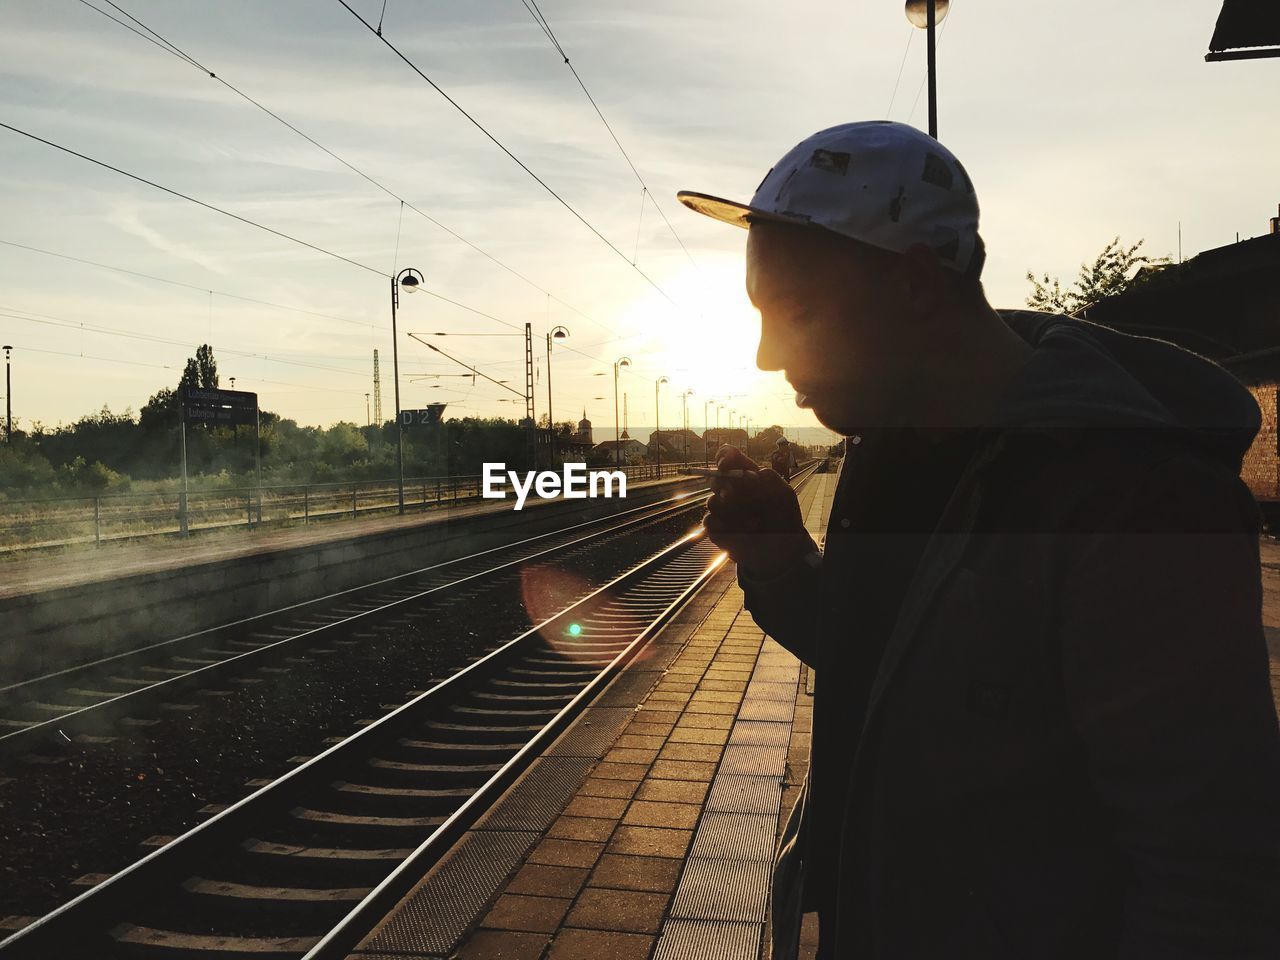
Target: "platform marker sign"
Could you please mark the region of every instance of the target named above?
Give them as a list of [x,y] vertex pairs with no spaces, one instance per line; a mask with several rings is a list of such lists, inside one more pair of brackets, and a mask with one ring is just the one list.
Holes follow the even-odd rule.
[[230,426],[256,424],[258,416],[258,396],[254,392],[230,390],[184,387],[179,390],[184,423],[207,423]]

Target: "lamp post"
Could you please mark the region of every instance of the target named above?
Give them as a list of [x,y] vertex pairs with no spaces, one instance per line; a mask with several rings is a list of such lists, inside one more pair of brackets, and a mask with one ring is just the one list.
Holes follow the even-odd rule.
[[398,513],[404,514],[404,482],[403,427],[401,416],[398,368],[398,340],[396,328],[396,322],[400,288],[403,287],[405,293],[414,293],[423,282],[422,273],[412,268],[404,268],[392,279],[392,315],[394,400],[397,430],[397,491]]
[[621,435],[619,419],[618,391],[620,368],[630,366],[632,362],[629,357],[624,356],[615,361],[613,365],[615,412],[615,461],[617,466],[621,467]]
[[662,384],[669,384],[669,379],[665,375],[655,379],[655,439],[656,447],[655,460],[657,468],[657,475],[661,478],[661,447],[660,424],[659,389]]
[[683,409],[683,460],[686,465],[689,461],[689,452],[688,448],[689,430],[688,405],[688,397],[694,394],[693,389],[687,389],[681,393]]
[[915,27],[925,29],[927,33],[928,114],[928,131],[930,136],[937,140],[936,67],[936,27],[945,17],[949,8],[949,0],[906,0],[905,13],[910,23]]
[[11,388],[11,364],[10,360],[13,347],[10,345],[2,345],[5,352],[6,370],[6,443],[11,444],[12,440]]
[[709,465],[709,452],[708,445],[709,423],[709,406],[716,402],[710,398],[704,401],[704,432],[703,436],[704,458],[704,464]]
[[563,326],[555,326],[547,335],[546,347],[547,353],[547,405],[550,433],[550,466],[554,468],[556,460],[556,449],[555,442],[556,432],[552,409],[551,354],[552,356],[552,339],[566,339],[569,335],[569,331]]
[[366,403],[366,425],[367,427],[371,425],[370,407],[370,393],[365,393]]

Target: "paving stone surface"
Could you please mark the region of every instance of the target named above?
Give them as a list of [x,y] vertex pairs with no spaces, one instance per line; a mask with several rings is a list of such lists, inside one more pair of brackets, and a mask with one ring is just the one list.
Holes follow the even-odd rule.
[[[724,570],[707,589],[716,594],[676,641],[680,651],[543,837],[511,873],[473,929],[452,951],[460,960],[648,960],[684,957],[695,942],[712,950],[705,955],[758,960],[767,954],[768,867],[778,830],[794,801],[804,774],[811,717],[807,670],[760,631],[745,611],[732,570]],[[725,877],[751,879],[721,893],[714,879],[722,864]],[[806,927],[801,958],[812,958],[817,936],[811,922]],[[755,773],[764,756],[767,776]]]
[[[513,877],[458,954],[463,958],[498,956],[501,949],[518,958],[539,947],[539,959],[644,960],[680,948],[675,940],[664,950],[662,936],[669,923],[674,938],[686,937],[688,924],[713,924],[698,935],[716,939],[715,920],[691,920],[672,912],[677,900],[701,910],[717,890],[707,888],[705,859],[689,876],[690,894],[679,894],[691,853],[699,842],[718,857],[742,857],[742,867],[728,866],[732,876],[752,875],[761,898],[768,897],[760,883],[761,869],[797,790],[807,752],[807,733],[794,733],[789,719],[772,719],[780,707],[794,705],[803,677],[797,664],[764,637],[741,607],[741,593],[733,585],[690,637],[665,678],[653,690]],[[736,761],[720,773],[726,757],[743,758],[747,750],[792,757],[791,783],[774,776],[744,781]],[[734,942],[763,946],[767,931],[764,922],[734,923],[722,932]],[[725,777],[721,808],[708,832],[699,832],[712,784]],[[725,823],[764,833],[745,845],[720,838]],[[766,718],[755,721],[738,715],[744,706],[767,704]],[[750,914],[757,919],[765,914],[763,899]],[[491,939],[498,936],[528,935],[532,940]],[[800,720],[809,720],[802,701]],[[470,955],[479,946],[489,953]]]

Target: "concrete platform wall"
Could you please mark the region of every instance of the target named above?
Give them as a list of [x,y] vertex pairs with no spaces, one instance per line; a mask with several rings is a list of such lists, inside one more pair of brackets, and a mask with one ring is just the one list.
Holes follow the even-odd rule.
[[632,489],[625,500],[603,500],[530,502],[522,512],[505,509],[461,516],[428,517],[392,531],[338,538],[316,544],[0,599],[0,686],[304,601],[550,531],[656,501],[699,486],[703,480],[691,479]]

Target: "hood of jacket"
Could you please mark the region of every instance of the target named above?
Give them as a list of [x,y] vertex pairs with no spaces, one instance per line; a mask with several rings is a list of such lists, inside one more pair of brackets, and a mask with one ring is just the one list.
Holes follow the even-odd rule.
[[996,423],[999,427],[1069,431],[1073,428],[1148,429],[1171,432],[1182,442],[1238,473],[1244,456],[1261,426],[1260,410],[1250,391],[1218,364],[1169,342],[1127,334],[1067,316],[1022,310],[1000,310],[1001,318],[1033,348],[1030,358],[1002,396],[996,411]]

